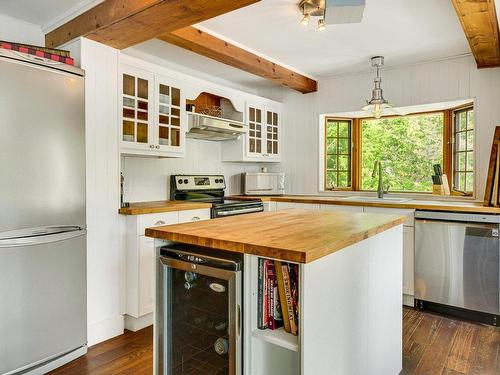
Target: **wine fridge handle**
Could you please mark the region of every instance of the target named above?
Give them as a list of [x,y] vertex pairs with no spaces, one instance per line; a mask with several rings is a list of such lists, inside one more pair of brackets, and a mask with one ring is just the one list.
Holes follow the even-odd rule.
[[242,323],[241,314],[241,306],[239,303],[237,306],[237,312],[236,316],[237,322],[236,321],[237,328],[236,330],[237,334],[238,339],[241,335],[241,327]]

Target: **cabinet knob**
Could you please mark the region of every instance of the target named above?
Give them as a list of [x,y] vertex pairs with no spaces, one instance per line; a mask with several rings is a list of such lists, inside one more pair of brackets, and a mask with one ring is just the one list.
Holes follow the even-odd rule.
[[155,146],[154,145],[150,145],[150,148],[153,149],[154,149]]
[[154,224],[157,226],[161,225],[165,225],[166,223],[165,221],[161,220],[158,221]]
[[199,221],[200,219],[200,217],[196,216],[192,218],[191,221]]
[[158,145],[156,145],[155,148],[158,149],[161,147]]

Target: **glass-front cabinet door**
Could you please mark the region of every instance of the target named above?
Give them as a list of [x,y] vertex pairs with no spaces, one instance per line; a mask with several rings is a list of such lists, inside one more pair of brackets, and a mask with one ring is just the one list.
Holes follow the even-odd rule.
[[151,148],[153,140],[151,112],[153,103],[153,90],[154,76],[150,73],[139,70],[132,67],[122,66],[121,81],[121,138],[122,146],[127,148],[146,149]]
[[279,156],[279,135],[280,137],[279,125],[280,117],[277,111],[272,109],[266,109],[266,154],[272,157]]
[[155,147],[161,151],[178,152],[182,152],[185,141],[185,131],[183,131],[183,119],[184,115],[183,106],[184,100],[180,84],[166,77],[157,77],[156,91],[157,97],[157,111],[156,118],[157,126],[155,130],[157,133],[155,138],[157,141]]
[[248,157],[255,158],[262,161],[278,161],[280,153],[280,140],[281,132],[280,123],[281,117],[278,108],[269,106],[247,103],[247,122],[249,127],[249,131],[247,139],[247,153]]
[[263,126],[263,122],[264,118],[263,113],[263,109],[257,106],[252,105],[248,105],[247,110],[249,130],[248,137],[248,153],[251,155],[261,155],[263,152],[264,137]]

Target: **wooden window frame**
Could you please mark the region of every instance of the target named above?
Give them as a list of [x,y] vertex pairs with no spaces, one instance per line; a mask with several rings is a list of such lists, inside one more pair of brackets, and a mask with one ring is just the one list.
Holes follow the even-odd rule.
[[456,134],[463,132],[467,133],[472,132],[475,141],[475,131],[476,127],[474,122],[474,127],[471,129],[467,128],[466,130],[460,131],[457,132],[455,127],[456,117],[458,113],[473,111],[474,113],[474,106],[472,105],[463,106],[457,107],[450,111],[450,142],[450,174],[451,178],[449,179],[450,189],[454,195],[474,195],[474,191],[476,180],[476,174],[475,165],[472,171],[473,179],[474,183],[472,192],[458,190],[455,186],[455,173],[458,172],[466,173],[470,173],[470,171],[459,171],[455,170],[454,159],[455,161],[455,154],[458,152],[473,152],[474,162],[476,158],[475,149],[475,144],[473,145],[472,150],[469,150],[466,145],[466,149],[461,151],[456,151]]
[[[350,118],[334,117],[329,117],[325,117],[324,130],[324,145],[323,143],[324,151],[324,156],[323,165],[324,173],[323,187],[324,191],[353,191],[354,181],[354,166],[355,166],[353,158],[353,139],[354,135],[353,131],[355,119]],[[344,121],[342,122],[350,121],[350,139],[351,147],[350,158],[351,186],[349,187],[333,188],[327,187],[327,174],[328,170],[327,165],[327,156],[328,158],[327,147],[328,139],[327,135],[328,123],[330,121]],[[337,178],[338,176],[338,168],[337,170]]]
[[[362,152],[362,121],[376,119],[373,117],[353,118],[330,116],[325,116],[324,129],[324,158],[323,163],[324,167],[323,172],[323,187],[324,191],[373,191],[371,190],[361,190],[361,174],[362,170],[361,166]],[[345,121],[347,120],[351,121],[351,187],[347,188],[327,188],[327,122],[333,120]],[[454,113],[459,111],[471,109],[474,110],[474,105],[470,103],[467,104],[443,110],[429,111],[409,113],[403,116],[397,115],[393,115],[383,116],[383,118],[402,117],[443,113],[443,173],[448,176],[448,182],[452,195],[463,196],[464,192],[453,190],[454,173],[453,168],[454,146],[454,139],[455,135],[454,128]],[[432,194],[432,192],[397,191],[399,193],[426,194]],[[473,148],[474,156],[476,158],[476,150]],[[476,171],[474,170],[474,178],[476,178]],[[475,191],[471,194],[475,195]]]

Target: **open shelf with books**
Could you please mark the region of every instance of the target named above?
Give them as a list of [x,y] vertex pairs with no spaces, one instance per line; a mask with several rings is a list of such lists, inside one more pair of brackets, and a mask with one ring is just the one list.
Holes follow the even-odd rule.
[[245,259],[245,331],[249,333],[246,337],[246,357],[251,359],[246,362],[246,373],[259,374],[281,374],[296,375],[300,373],[301,340],[300,305],[300,273],[303,266],[295,263],[282,262],[271,259],[248,255]]

